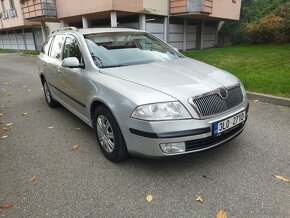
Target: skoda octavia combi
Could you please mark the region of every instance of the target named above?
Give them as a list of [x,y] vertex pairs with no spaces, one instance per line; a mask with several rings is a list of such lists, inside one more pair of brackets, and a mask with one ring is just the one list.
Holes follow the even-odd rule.
[[231,140],[237,136],[243,131],[247,118],[248,102],[245,90],[240,80],[234,76],[222,70],[196,60],[190,59],[185,57],[175,49],[156,37],[143,31],[121,28],[103,28],[79,29],[67,27],[56,31],[48,37],[39,56],[39,72],[46,100],[49,106],[53,108],[61,104],[93,128],[96,132],[98,145],[105,156],[112,161],[119,161],[131,155],[139,155],[149,157],[165,157],[193,153],[209,149]]

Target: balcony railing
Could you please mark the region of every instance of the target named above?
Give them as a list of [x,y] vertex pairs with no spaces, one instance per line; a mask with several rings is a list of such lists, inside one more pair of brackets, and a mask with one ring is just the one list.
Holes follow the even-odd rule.
[[8,11],[6,10],[4,11],[3,11],[1,15],[1,19],[8,19],[9,17]]
[[22,8],[23,14],[25,19],[33,19],[38,18],[49,17],[56,18],[57,14],[56,10],[55,1],[53,0],[29,0],[24,4],[23,3]]
[[187,13],[210,14],[212,13],[213,4],[213,0],[171,0],[171,5],[170,12],[174,14]]
[[13,8],[9,10],[9,14],[11,18],[17,17],[17,12],[15,8]]
[[188,12],[198,12],[203,13],[210,14],[212,13],[213,1],[214,0],[188,0],[187,7]]

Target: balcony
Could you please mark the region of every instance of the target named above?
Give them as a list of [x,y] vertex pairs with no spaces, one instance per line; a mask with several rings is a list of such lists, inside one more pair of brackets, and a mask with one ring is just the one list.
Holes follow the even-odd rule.
[[2,12],[1,15],[1,19],[4,19],[2,20],[7,19],[9,18],[9,16],[8,11],[6,10]]
[[22,9],[24,18],[29,20],[40,21],[44,20],[47,21],[53,21],[56,19],[57,15],[56,9],[55,0],[29,0],[24,4],[22,5]]
[[213,5],[213,0],[171,0],[170,12],[173,14],[183,14],[187,13],[194,14],[203,14],[208,15],[212,13]]

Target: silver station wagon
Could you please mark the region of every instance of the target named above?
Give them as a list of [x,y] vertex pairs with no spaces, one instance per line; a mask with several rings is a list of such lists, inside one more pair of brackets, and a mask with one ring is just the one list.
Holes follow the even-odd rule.
[[222,70],[201,62],[184,57],[178,51],[149,33],[139,30],[115,28],[79,29],[68,27],[57,30],[48,37],[39,56],[39,73],[48,105],[53,108],[61,104],[93,128],[96,132],[98,145],[105,156],[112,161],[119,161],[131,155],[138,155],[150,157],[163,157],[193,153],[209,149],[231,140],[240,134],[244,129],[249,105],[244,87],[238,78]]

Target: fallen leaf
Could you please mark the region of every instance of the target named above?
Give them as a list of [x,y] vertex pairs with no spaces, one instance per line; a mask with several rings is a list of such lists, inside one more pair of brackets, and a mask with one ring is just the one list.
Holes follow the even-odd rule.
[[12,95],[12,93],[6,93],[3,95],[7,97]]
[[80,131],[82,129],[80,128],[75,128],[75,130]]
[[7,114],[9,112],[2,112],[1,114],[0,112],[0,116],[3,116]]
[[53,129],[55,127],[48,127],[49,129]]
[[72,145],[72,150],[76,150],[81,146],[79,144],[76,144]]
[[14,205],[12,204],[3,204],[5,205],[0,205],[0,209],[8,209],[12,207]]
[[7,123],[6,126],[12,126],[12,123]]
[[0,139],[5,139],[9,136],[2,136]]
[[42,109],[38,109],[37,111],[38,113],[42,112]]
[[251,100],[254,102],[259,102],[259,100]]
[[0,121],[0,125],[4,123],[4,121]]
[[289,183],[290,181],[290,179],[288,179],[282,176],[276,175],[274,175],[275,178],[281,180],[281,181]]
[[6,85],[8,85],[8,83],[3,83]]
[[36,180],[37,176],[33,176],[29,178],[29,182],[32,182]]
[[25,116],[29,113],[25,112],[21,114],[23,115],[21,116]]
[[11,131],[12,129],[13,128],[8,128],[4,127],[3,130],[6,131]]
[[200,196],[197,196],[195,200],[197,201],[195,202],[203,203],[203,199],[202,196],[198,195]]
[[221,210],[216,213],[216,218],[227,218],[227,215],[226,210]]
[[146,199],[149,203],[153,200],[153,196],[152,195],[148,195],[146,198]]

